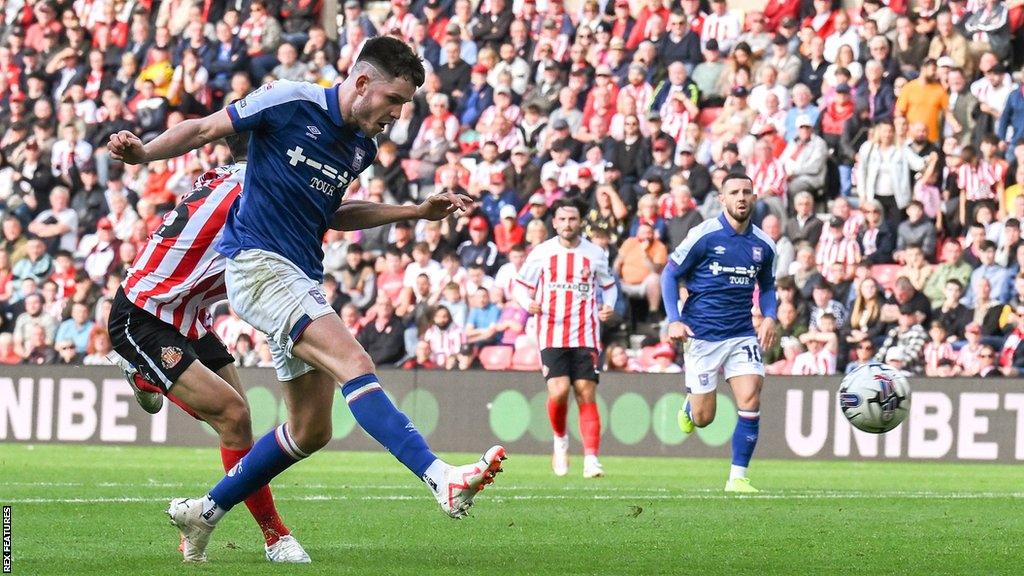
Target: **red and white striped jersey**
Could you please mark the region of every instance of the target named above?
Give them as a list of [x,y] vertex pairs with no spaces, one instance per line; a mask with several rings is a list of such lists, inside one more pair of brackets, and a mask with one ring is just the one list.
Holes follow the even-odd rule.
[[610,271],[607,257],[603,250],[585,238],[574,248],[565,248],[557,237],[545,241],[531,251],[519,273],[517,282],[531,293],[530,298],[519,298],[520,304],[528,309],[530,300],[540,304],[542,311],[536,318],[537,339],[541,349],[582,347],[600,348],[600,322],[598,318],[598,290],[603,292],[606,304],[614,306],[615,282]]
[[847,267],[858,264],[861,259],[861,250],[856,240],[844,236],[840,240],[835,240],[830,233],[824,233],[820,239],[816,253],[816,263],[821,274],[832,283],[839,281],[832,269],[833,264],[839,263]]
[[187,338],[195,339],[204,335],[209,328],[208,307],[227,297],[224,279],[225,259],[213,247],[220,237],[231,206],[241,193],[245,175],[245,163],[240,163],[214,169],[200,177],[192,190],[173,211],[169,212],[160,227],[155,231],[127,274],[122,286],[129,300],[165,322],[174,326]]
[[966,199],[970,201],[987,200],[994,199],[996,195],[994,188],[996,181],[994,172],[987,169],[981,164],[973,166],[967,162],[958,168],[957,175],[959,188],[966,195]]
[[465,341],[465,337],[461,328],[453,323],[447,329],[443,330],[436,325],[432,325],[423,335],[423,340],[429,344],[431,348],[431,359],[440,366],[444,366],[449,358],[458,355]]
[[926,369],[926,373],[931,373],[937,370],[940,361],[947,360],[955,363],[957,359],[957,352],[953,350],[952,346],[949,342],[936,343],[931,341],[924,347],[924,356]]
[[765,162],[754,162],[750,168],[755,193],[759,198],[775,196],[780,197],[786,203],[787,176],[783,162],[775,158]]
[[865,225],[865,218],[863,214],[860,210],[851,210],[845,220],[843,228],[843,235],[848,238],[855,239],[859,236],[861,230]]

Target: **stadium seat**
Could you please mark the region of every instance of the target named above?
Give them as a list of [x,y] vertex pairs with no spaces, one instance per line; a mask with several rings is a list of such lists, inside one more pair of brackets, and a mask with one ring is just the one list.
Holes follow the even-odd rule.
[[541,367],[540,354],[539,348],[535,346],[528,346],[530,347],[517,348],[514,353],[511,360],[511,369],[519,371],[539,371]]
[[897,264],[876,264],[871,267],[871,275],[885,291],[891,291],[898,275],[899,270],[901,266]]
[[481,349],[479,355],[479,359],[484,368],[488,370],[508,370],[512,365],[514,349],[509,346],[496,345],[494,346],[488,346]]

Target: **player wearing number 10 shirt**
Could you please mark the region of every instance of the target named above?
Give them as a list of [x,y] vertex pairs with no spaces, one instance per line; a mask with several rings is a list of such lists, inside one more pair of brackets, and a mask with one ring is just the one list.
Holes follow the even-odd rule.
[[[673,253],[662,275],[662,288],[671,339],[685,342],[685,379],[689,394],[679,414],[679,427],[687,433],[711,423],[715,419],[718,372],[723,370],[736,398],[738,419],[732,440],[733,460],[726,492],[755,492],[746,473],[759,435],[759,398],[764,376],[761,350],[771,346],[775,334],[776,302],[774,279],[775,245],[767,235],[750,221],[755,199],[751,178],[741,174],[732,174],[724,180],[719,196],[725,210],[717,219],[706,221],[691,231]],[[759,306],[764,319],[755,332],[752,310],[755,286],[760,289]],[[680,309],[680,280],[684,285],[688,296]]]

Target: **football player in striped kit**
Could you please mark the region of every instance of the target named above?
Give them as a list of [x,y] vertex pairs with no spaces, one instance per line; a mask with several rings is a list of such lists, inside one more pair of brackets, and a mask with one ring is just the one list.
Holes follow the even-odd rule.
[[552,467],[557,476],[568,474],[568,435],[566,429],[569,389],[574,391],[579,410],[579,425],[585,453],[583,472],[585,478],[601,477],[605,473],[598,459],[601,422],[596,402],[597,366],[600,344],[600,323],[611,318],[617,297],[617,289],[609,268],[607,256],[601,248],[581,236],[583,208],[576,201],[561,199],[552,204],[553,224],[557,235],[534,248],[521,269],[514,290],[516,301],[534,317],[544,376],[548,387],[548,412],[554,436]]

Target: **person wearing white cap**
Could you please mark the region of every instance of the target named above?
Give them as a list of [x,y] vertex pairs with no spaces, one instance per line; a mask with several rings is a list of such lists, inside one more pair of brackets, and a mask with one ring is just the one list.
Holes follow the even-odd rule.
[[828,156],[828,148],[826,142],[814,132],[813,121],[808,115],[800,115],[796,120],[797,135],[789,144],[784,151],[781,158],[786,169],[788,185],[788,193],[791,199],[799,192],[810,192],[819,202],[824,191],[826,167],[826,163]]

